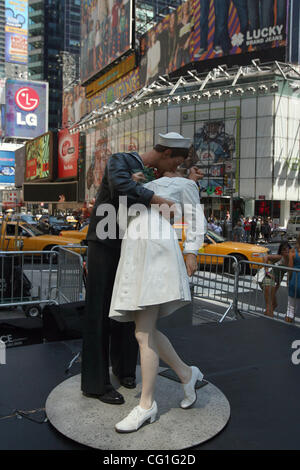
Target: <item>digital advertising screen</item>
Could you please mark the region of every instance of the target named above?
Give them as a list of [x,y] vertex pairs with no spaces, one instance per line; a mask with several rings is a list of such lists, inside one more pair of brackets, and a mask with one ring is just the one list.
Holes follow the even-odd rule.
[[59,131],[58,138],[58,179],[71,179],[77,178],[77,165],[79,154],[79,132],[71,135],[67,129]]
[[54,141],[52,132],[49,132],[33,140],[26,143],[25,170],[25,182],[31,182],[45,180],[51,181],[53,177],[53,141]]
[[287,0],[188,0],[166,16],[143,36],[140,41],[140,87],[147,85],[155,80],[161,75],[169,74],[189,63],[224,57],[230,55],[249,53],[286,45],[286,32]]
[[0,184],[2,183],[13,184],[15,183],[15,153],[11,151],[8,151],[0,150]]
[[6,79],[6,111],[5,134],[7,137],[22,138],[28,139],[37,137],[48,131],[48,83],[13,79]]
[[81,4],[81,82],[83,83],[111,64],[126,52],[132,48],[133,36],[132,17],[133,19],[133,0],[83,0]]
[[28,62],[28,0],[5,0],[5,15],[6,19],[5,24],[5,59],[7,62],[26,65]]

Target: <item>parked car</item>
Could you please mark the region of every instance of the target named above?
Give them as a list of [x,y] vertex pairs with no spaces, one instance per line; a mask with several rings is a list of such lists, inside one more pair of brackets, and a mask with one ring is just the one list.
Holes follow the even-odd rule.
[[73,230],[73,228],[72,224],[69,224],[65,219],[52,216],[44,215],[39,219],[38,223],[37,228],[44,233],[49,233],[54,235],[58,235],[62,230],[66,231],[69,230]]
[[61,231],[60,234],[62,236],[65,238],[69,238],[76,239],[77,241],[77,243],[79,243],[83,242],[86,238],[88,230],[89,225],[85,225],[85,226],[78,230],[65,231]]
[[[24,222],[10,221],[0,223],[0,230],[1,240],[0,251],[16,251],[21,248],[24,251],[49,251],[54,247],[58,245],[63,246],[73,244],[78,244],[78,240],[70,238],[66,238],[49,234],[44,234],[35,227]],[[73,251],[76,251],[75,247]]]
[[28,224],[36,226],[38,222],[35,216],[28,214],[20,213],[22,214],[14,214],[14,217],[13,215],[12,220],[19,220],[28,223]]
[[[213,256],[205,257],[205,255],[221,255],[234,256],[239,261],[244,260],[246,261],[264,263],[264,256],[271,252],[269,249],[262,246],[246,243],[226,241],[221,235],[211,231],[207,231],[204,239],[204,243],[199,251],[198,262],[201,264],[223,265],[223,258],[218,258]],[[182,227],[176,226],[176,230],[181,248],[182,250],[185,237],[184,230],[184,223]],[[228,258],[225,262],[224,271],[233,272],[233,263]],[[250,267],[252,270],[252,274],[256,273],[255,269],[258,266],[252,263],[249,268],[245,271],[249,272]]]

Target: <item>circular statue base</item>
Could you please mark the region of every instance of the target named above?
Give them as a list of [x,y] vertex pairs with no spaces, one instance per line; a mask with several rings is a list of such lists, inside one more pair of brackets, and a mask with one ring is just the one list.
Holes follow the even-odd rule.
[[[226,425],[230,416],[230,405],[223,393],[213,385],[205,381],[199,384],[200,388],[197,391],[197,400],[193,408],[186,410],[181,409],[179,405],[183,397],[182,385],[172,378],[158,375],[156,386],[155,397],[158,407],[158,413],[157,420],[152,424],[145,424],[137,432],[126,434],[118,434],[114,428],[115,424],[123,419],[138,404],[141,390],[141,379],[140,368],[137,366],[137,389],[127,389],[120,386],[116,378],[111,373],[111,380],[114,387],[124,396],[125,404],[121,405],[114,405],[104,404],[100,400],[83,396],[81,389],[81,376],[77,375],[63,382],[52,391],[48,397],[46,404],[46,413],[52,425],[65,436],[79,443],[96,449],[107,450],[183,450],[200,444],[216,436]],[[160,368],[160,373],[165,370]]]

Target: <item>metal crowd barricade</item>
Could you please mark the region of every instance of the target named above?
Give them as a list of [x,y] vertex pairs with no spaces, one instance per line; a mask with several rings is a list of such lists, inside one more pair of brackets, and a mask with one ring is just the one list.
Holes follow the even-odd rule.
[[28,316],[38,316],[41,312],[40,304],[56,303],[56,299],[52,295],[57,286],[57,269],[56,265],[57,259],[57,253],[49,251],[33,251],[29,252],[17,251],[0,251],[0,308],[11,308],[21,306]]
[[59,304],[81,301],[85,299],[84,270],[84,261],[88,248],[81,245],[68,245],[66,246],[57,246],[53,248],[58,254],[58,267],[57,298]]
[[[291,268],[281,265],[275,265],[255,262],[255,266],[251,261],[240,260],[236,269],[236,276],[238,280],[238,288],[236,292],[237,302],[237,310],[243,313],[259,316],[270,317],[265,315],[267,309],[267,305],[271,306],[273,298],[272,292],[276,293],[276,304],[272,306],[273,314],[273,318],[280,321],[286,320],[288,303],[288,287],[289,279],[294,272],[300,286],[300,269]],[[273,277],[267,276],[267,282],[263,282],[265,274],[271,270],[271,276],[276,272],[280,280],[280,284],[276,288],[276,278],[273,283]],[[296,311],[296,315],[292,318],[291,322],[300,325],[300,317]],[[300,303],[300,298],[297,299],[297,294],[296,290],[292,301]]]
[[[217,321],[223,322],[225,318],[236,319],[240,314],[237,308],[237,299],[236,295],[238,278],[235,274],[238,263],[237,259],[233,256],[210,254],[199,254],[198,271],[192,277],[191,282],[191,286],[193,302],[193,324],[197,324],[197,320]],[[227,309],[221,315],[216,312],[207,313],[207,309],[202,308],[201,300],[206,300],[213,303],[218,302]]]

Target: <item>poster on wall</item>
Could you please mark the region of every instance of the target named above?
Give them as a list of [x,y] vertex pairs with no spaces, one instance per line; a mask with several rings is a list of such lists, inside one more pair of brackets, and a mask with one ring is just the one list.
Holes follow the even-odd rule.
[[22,138],[28,139],[37,137],[48,131],[48,83],[44,82],[36,82],[23,80],[7,79],[6,84],[6,113],[5,134],[7,137]]
[[140,41],[140,87],[148,85],[161,75],[168,74],[191,62],[212,59],[230,55],[242,54],[286,45],[286,26],[287,0],[188,0],[166,16],[143,36]]
[[54,140],[52,131],[26,143],[25,170],[25,182],[32,182],[42,180],[52,180],[53,174],[53,142]]
[[110,144],[108,141],[107,129],[107,125],[101,125],[92,132],[88,134],[87,138],[86,169],[86,188],[89,195],[89,199],[95,197],[102,180],[107,162],[108,158],[112,155]]
[[87,101],[85,95],[85,88],[78,85],[68,92],[64,92],[63,97],[62,122],[62,128],[70,127],[75,123],[79,121],[88,111],[87,105]]
[[0,184],[5,183],[10,184],[14,184],[15,182],[15,153],[11,151],[8,151],[0,150]]
[[83,0],[81,3],[81,79],[83,83],[122,56],[126,52],[131,49],[133,40],[133,0]]
[[5,58],[6,62],[27,65],[28,61],[28,0],[5,0],[5,15],[6,19],[5,24]]
[[58,179],[72,179],[77,178],[77,164],[79,153],[79,132],[71,135],[67,129],[63,129],[58,134]]
[[[209,108],[206,110],[196,111],[196,118],[195,131],[193,139],[193,151],[191,157],[190,165],[195,165],[202,169],[205,177],[200,181],[201,191],[209,196],[214,195],[219,196],[228,193],[228,190],[233,189],[233,182],[234,174],[238,169],[240,129],[240,107],[226,108],[226,120],[224,117],[224,108],[217,109],[213,109],[214,114],[212,119]],[[183,123],[187,124],[194,121],[195,117],[195,112],[183,112],[182,117]],[[236,175],[236,182],[235,191],[237,191],[238,175]]]

